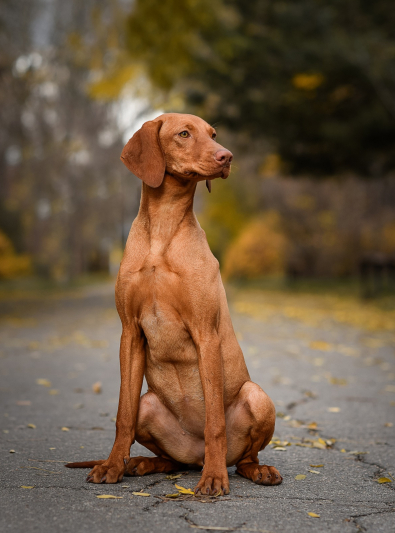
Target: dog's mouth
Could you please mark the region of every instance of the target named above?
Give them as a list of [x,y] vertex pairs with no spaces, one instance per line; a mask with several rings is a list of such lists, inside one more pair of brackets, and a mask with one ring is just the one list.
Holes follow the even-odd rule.
[[182,174],[190,179],[196,179],[200,181],[205,180],[211,180],[217,178],[227,179],[230,173],[231,169],[231,165],[229,164],[220,167],[216,172],[212,173],[207,172],[203,172],[187,171]]

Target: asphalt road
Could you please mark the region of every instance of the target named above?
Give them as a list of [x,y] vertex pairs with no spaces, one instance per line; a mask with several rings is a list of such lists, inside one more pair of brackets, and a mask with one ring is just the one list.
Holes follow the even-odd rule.
[[[118,352],[120,325],[116,314],[111,285],[58,296],[11,298],[0,301],[0,349],[1,437],[0,530],[6,532],[104,532],[120,530],[135,532],[250,531],[261,532],[395,532],[395,481],[379,483],[382,478],[392,479],[395,474],[394,432],[395,388],[394,332],[370,332],[328,321],[315,326],[279,315],[259,320],[247,314],[233,312],[234,324],[252,377],[274,400],[278,413],[275,436],[271,445],[261,454],[261,462],[276,466],[284,477],[283,484],[277,487],[260,487],[236,475],[234,468],[229,469],[231,492],[228,497],[200,501],[188,496],[172,500],[163,498],[167,494],[177,492],[174,483],[193,489],[199,474],[192,471],[172,480],[162,473],[139,478],[126,478],[118,485],[95,485],[84,482],[88,471],[65,469],[64,462],[106,458],[112,446],[119,385]],[[131,453],[138,456],[147,452],[135,443]],[[113,495],[117,499],[101,499],[99,495]],[[141,490],[150,496],[134,495]]]

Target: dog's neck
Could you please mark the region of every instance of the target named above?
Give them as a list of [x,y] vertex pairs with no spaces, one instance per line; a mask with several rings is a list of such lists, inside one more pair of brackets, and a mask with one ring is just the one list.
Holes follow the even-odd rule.
[[152,253],[163,253],[172,239],[181,226],[196,223],[196,218],[193,211],[193,201],[197,183],[187,180],[182,180],[166,173],[162,184],[157,188],[153,188],[143,183],[138,219],[144,226],[149,235],[150,245]]

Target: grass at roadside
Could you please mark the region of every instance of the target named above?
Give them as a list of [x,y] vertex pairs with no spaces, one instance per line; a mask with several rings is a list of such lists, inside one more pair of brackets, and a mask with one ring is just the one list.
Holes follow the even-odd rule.
[[307,280],[290,284],[278,279],[274,280],[262,280],[258,282],[233,284],[227,286],[229,298],[233,307],[237,312],[244,313],[259,319],[267,321],[279,316],[297,320],[313,326],[319,326],[332,320],[370,331],[386,331],[395,335],[395,294],[390,292],[373,299],[362,299],[357,281],[344,282]]

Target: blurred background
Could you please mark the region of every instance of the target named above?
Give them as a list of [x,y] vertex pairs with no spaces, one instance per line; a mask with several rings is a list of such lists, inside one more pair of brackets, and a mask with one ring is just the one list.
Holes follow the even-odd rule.
[[87,276],[115,276],[129,229],[139,207],[140,183],[118,160],[124,144],[143,122],[163,112],[186,112],[198,115],[217,127],[219,142],[235,153],[230,180],[214,182],[211,196],[201,184],[196,201],[197,215],[227,281],[285,290],[307,288],[349,291],[363,297],[394,294],[395,274],[395,13],[391,0],[309,0],[272,2],[268,0],[166,0],[84,0],[32,0],[20,3],[2,0],[0,15],[0,282],[2,288],[38,280],[64,285]]

